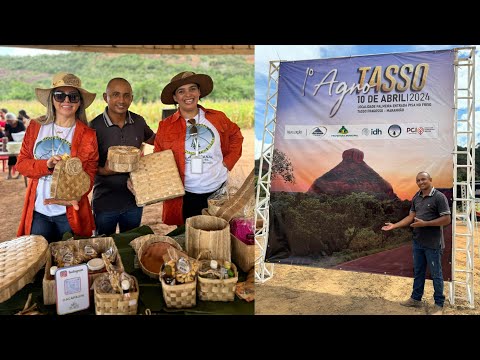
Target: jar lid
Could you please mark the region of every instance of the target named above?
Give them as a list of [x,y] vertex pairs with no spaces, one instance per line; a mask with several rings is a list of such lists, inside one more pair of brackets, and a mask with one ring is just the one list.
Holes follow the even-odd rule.
[[124,279],[121,283],[121,286],[123,290],[129,290],[130,288],[130,281],[128,279]]
[[99,270],[105,267],[105,263],[104,263],[103,259],[99,258],[94,258],[87,262],[87,266],[89,270],[94,271]]
[[55,272],[57,271],[58,267],[56,266],[51,266],[50,271],[50,275],[55,276]]

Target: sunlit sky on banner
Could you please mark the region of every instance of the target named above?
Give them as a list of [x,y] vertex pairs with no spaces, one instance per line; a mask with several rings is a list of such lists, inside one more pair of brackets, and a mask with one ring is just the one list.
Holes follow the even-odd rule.
[[[281,60],[286,61],[297,60],[320,59],[354,56],[407,52],[442,50],[471,46],[471,45],[255,45],[255,81],[256,85],[255,96],[255,132],[256,136],[255,145],[255,159],[260,157],[265,117],[266,101],[268,82],[268,76],[270,61],[276,61]],[[480,95],[480,72],[476,70],[476,77],[475,82],[476,86],[475,93]],[[475,118],[480,120],[480,101],[476,101],[476,113]],[[477,139],[476,143],[480,142],[480,126],[476,126],[476,135]],[[477,49],[475,63],[479,63],[479,54],[480,46],[474,45]],[[460,114],[463,115],[465,111],[460,110]],[[460,73],[459,77],[466,76]]]

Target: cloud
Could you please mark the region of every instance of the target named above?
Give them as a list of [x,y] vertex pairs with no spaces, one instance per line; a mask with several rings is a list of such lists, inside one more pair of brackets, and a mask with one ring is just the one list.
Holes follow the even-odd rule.
[[[255,160],[260,159],[260,158],[262,154],[262,140],[260,140],[256,138],[255,141],[255,145],[254,158]],[[265,143],[265,148],[271,145],[267,143],[266,145]]]

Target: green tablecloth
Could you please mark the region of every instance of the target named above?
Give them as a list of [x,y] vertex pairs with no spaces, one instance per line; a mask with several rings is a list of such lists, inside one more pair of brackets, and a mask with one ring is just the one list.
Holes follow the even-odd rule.
[[[168,309],[164,302],[162,294],[161,283],[157,280],[151,278],[144,274],[141,269],[134,269],[134,259],[135,253],[133,249],[129,244],[132,240],[142,235],[153,234],[151,228],[147,226],[142,226],[130,231],[112,236],[114,239],[124,265],[126,272],[136,277],[138,281],[140,290],[139,295],[138,314],[145,314],[145,310],[148,309],[154,314],[164,315],[181,314],[220,314],[243,315],[254,315],[254,302],[249,303],[236,297],[233,302],[220,302],[200,301],[197,296],[197,306],[187,309]],[[54,315],[56,314],[56,305],[43,305],[42,281],[44,274],[44,267],[36,275],[33,283],[27,285],[18,292],[10,299],[0,304],[0,315],[10,315],[22,310],[27,300],[29,293],[32,293],[32,300],[31,304],[36,303],[39,310],[43,313]],[[95,314],[93,294],[92,293],[89,309],[77,312],[70,315]],[[171,237],[181,236],[183,229],[180,228],[169,234]],[[239,272],[239,281],[245,281],[246,273]]]

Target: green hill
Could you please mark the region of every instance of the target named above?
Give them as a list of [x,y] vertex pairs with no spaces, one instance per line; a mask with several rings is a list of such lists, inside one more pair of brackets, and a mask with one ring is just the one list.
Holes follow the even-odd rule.
[[154,102],[159,101],[161,91],[175,74],[187,70],[210,75],[214,81],[214,91],[208,96],[209,100],[218,101],[222,100],[235,101],[254,99],[254,55],[155,55],[115,54],[73,52],[65,54],[16,57],[12,56],[0,56],[0,101],[11,100],[35,100],[34,87],[49,87],[53,75],[58,72],[63,71],[74,73],[80,77],[85,88],[100,95],[104,92],[107,82],[114,77],[122,77],[127,79],[132,85],[136,102]]

